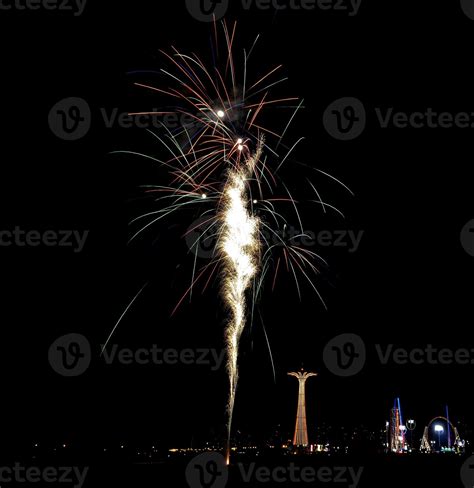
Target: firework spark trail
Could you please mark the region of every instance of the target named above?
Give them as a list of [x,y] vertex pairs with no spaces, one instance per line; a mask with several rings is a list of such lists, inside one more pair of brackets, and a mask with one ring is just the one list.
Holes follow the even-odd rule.
[[[243,79],[237,84],[240,75],[232,53],[235,42],[236,24],[230,32],[224,21],[223,26],[227,50],[224,66],[215,62],[210,70],[197,54],[186,55],[173,48],[173,54],[163,53],[171,68],[159,70],[168,83],[164,89],[141,83],[135,85],[165,96],[173,105],[162,111],[136,112],[129,115],[156,115],[174,114],[192,121],[192,125],[182,124],[175,131],[161,123],[159,132],[149,131],[165,150],[168,157],[162,158],[127,150],[115,152],[140,157],[164,167],[170,176],[167,183],[145,187],[148,197],[153,198],[158,207],[133,219],[130,225],[140,225],[131,238],[132,242],[152,227],[182,210],[201,208],[200,217],[206,219],[200,230],[194,225],[187,234],[198,232],[190,249],[196,251],[207,238],[217,236],[217,242],[210,262],[199,269],[196,255],[193,262],[191,284],[173,310],[174,314],[199,281],[205,282],[205,289],[219,269],[221,293],[229,314],[225,330],[229,384],[227,439],[227,463],[230,459],[230,438],[238,379],[239,343],[247,323],[252,321],[255,305],[268,275],[274,269],[273,290],[278,276],[285,272],[294,278],[297,291],[301,297],[298,276],[302,276],[324,303],[313,280],[319,273],[319,265],[325,263],[321,256],[298,245],[298,239],[305,237],[298,204],[279,171],[290,162],[328,177],[347,189],[339,180],[311,166],[297,162],[294,154],[304,137],[289,145],[283,142],[295,117],[303,106],[303,101],[293,97],[272,96],[274,87],[286,80],[278,74],[281,66],[259,75],[254,82],[247,78],[250,57],[256,45],[258,36],[248,53],[244,51]],[[343,214],[324,200],[312,180],[303,177],[312,199],[326,214],[328,210]],[[301,232],[296,236],[289,236],[287,215],[296,215]],[[272,114],[272,120],[282,124],[283,131],[265,126],[269,110]],[[141,291],[131,302],[113,329],[108,342]],[[281,119],[287,110],[291,110],[289,120]],[[216,27],[216,53],[219,58]]]
[[244,167],[231,170],[228,181],[223,193],[223,209],[221,215],[221,235],[218,245],[219,253],[224,257],[223,288],[224,299],[231,312],[231,316],[226,328],[226,343],[228,356],[227,367],[230,387],[228,405],[228,433],[226,455],[226,463],[230,463],[230,439],[234,406],[238,379],[238,356],[240,339],[246,324],[246,293],[259,269],[260,253],[259,231],[260,223],[258,217],[253,216],[249,209],[250,204],[247,191],[248,179],[253,177],[255,167],[260,158],[262,150],[260,145],[257,152],[244,163]]

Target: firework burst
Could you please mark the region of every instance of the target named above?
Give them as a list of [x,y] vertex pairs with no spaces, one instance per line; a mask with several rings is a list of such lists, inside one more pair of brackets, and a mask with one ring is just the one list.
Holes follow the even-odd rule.
[[[167,87],[158,87],[142,83],[135,85],[169,98],[170,108],[161,112],[138,112],[130,115],[161,115],[176,114],[192,123],[182,124],[175,132],[162,123],[163,130],[152,134],[162,146],[167,157],[159,159],[146,154],[118,151],[156,161],[170,172],[168,184],[146,187],[147,194],[153,196],[158,208],[137,217],[131,224],[138,226],[132,241],[164,219],[186,208],[200,208],[201,223],[191,230],[198,234],[191,246],[198,250],[203,240],[213,237],[216,243],[211,261],[199,268],[196,251],[190,287],[177,303],[175,312],[199,281],[205,281],[206,287],[213,277],[218,278],[229,317],[226,322],[227,371],[229,378],[227,462],[230,454],[230,438],[238,377],[239,342],[246,325],[253,318],[254,306],[269,273],[273,273],[272,286],[283,268],[293,277],[300,294],[300,279],[306,280],[322,300],[314,281],[324,260],[316,253],[298,244],[304,233],[297,202],[278,173],[288,161],[303,138],[288,146],[283,142],[290,126],[304,103],[296,98],[271,98],[272,89],[287,80],[277,76],[282,66],[278,66],[251,82],[247,73],[250,58],[258,40],[258,36],[249,52],[244,51],[242,69],[237,72],[233,54],[236,32],[236,24],[230,31],[224,22],[222,26],[225,43],[223,62],[219,63],[220,55],[217,29],[215,25],[214,62],[210,68],[195,54],[184,54],[173,48],[172,54],[162,53],[172,68],[160,70],[167,80]],[[285,233],[288,223],[286,215],[289,211],[296,216],[301,232],[288,238]],[[308,178],[305,182],[324,212],[337,209],[322,200],[313,182]],[[272,121],[283,122],[275,129],[264,125],[265,113],[270,110]],[[122,319],[123,315],[112,331],[109,339]]]
[[[228,183],[224,187],[223,208],[220,213],[221,219],[221,236],[218,242],[218,251],[224,262],[223,273],[223,285],[224,299],[231,311],[231,316],[226,329],[226,340],[228,355],[227,368],[229,376],[230,388],[228,407],[228,443],[226,451],[227,463],[229,463],[231,426],[238,378],[238,358],[239,342],[246,323],[246,292],[258,271],[260,248],[259,232],[260,220],[251,213],[247,189],[247,183],[253,176],[257,162],[261,158],[262,142],[254,155],[244,161],[243,166],[230,171]],[[239,146],[242,141],[236,141]]]

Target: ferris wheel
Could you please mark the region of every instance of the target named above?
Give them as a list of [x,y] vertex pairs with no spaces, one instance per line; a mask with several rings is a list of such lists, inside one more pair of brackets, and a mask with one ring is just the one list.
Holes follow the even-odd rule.
[[[428,453],[433,451],[432,443],[430,440],[430,435],[431,427],[437,422],[444,422],[447,426],[448,448],[454,450],[459,453],[463,443],[460,437],[459,433],[457,429],[452,423],[449,419],[443,416],[440,416],[433,418],[425,428],[421,444],[420,450]],[[435,425],[435,429],[438,434],[438,438],[440,450],[441,450],[440,434],[445,431],[443,427],[440,423],[439,425]]]

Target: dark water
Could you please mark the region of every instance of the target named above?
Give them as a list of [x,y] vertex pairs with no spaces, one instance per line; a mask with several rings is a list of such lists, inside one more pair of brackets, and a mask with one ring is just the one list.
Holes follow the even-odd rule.
[[[103,488],[125,486],[132,488],[178,488],[182,487],[199,488],[250,487],[330,487],[353,488],[376,487],[385,488],[390,487],[451,488],[464,487],[461,477],[461,469],[468,456],[441,455],[383,456],[328,456],[324,455],[304,456],[263,456],[234,458],[230,467],[222,470],[220,466],[208,466],[204,463],[201,471],[192,465],[195,454],[187,456],[166,457],[150,462],[140,462],[124,459],[89,458],[77,459],[65,458],[48,461],[44,459],[23,460],[24,465],[44,467],[51,466],[76,466],[81,469],[89,467],[82,487],[99,487]],[[45,486],[80,487],[76,479],[66,483],[0,483],[1,487],[16,486]],[[3,462],[1,466],[12,466],[7,462]]]

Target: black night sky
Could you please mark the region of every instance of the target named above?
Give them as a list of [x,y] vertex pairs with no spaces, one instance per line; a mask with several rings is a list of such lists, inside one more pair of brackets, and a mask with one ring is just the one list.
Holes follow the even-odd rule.
[[[159,51],[174,47],[208,56],[212,26],[192,19],[183,1],[163,2],[90,0],[82,16],[48,12],[0,12],[2,56],[1,164],[1,229],[90,231],[82,253],[68,248],[0,247],[2,318],[0,330],[0,361],[2,384],[0,447],[6,452],[37,442],[66,442],[100,446],[114,443],[156,440],[168,448],[221,437],[224,433],[227,379],[224,367],[214,371],[207,365],[105,365],[99,350],[121,313],[145,282],[150,282],[122,322],[112,342],[122,348],[222,349],[225,318],[216,282],[202,294],[199,287],[172,318],[170,313],[190,282],[192,261],[182,235],[196,216],[185,212],[153,229],[131,246],[128,222],[152,203],[143,200],[140,185],[159,184],[163,173],[147,160],[109,153],[119,150],[157,153],[158,146],[143,129],[107,128],[101,112],[152,110],[159,107],[160,97],[132,86],[134,82],[153,80],[146,72],[160,70],[163,60]],[[265,323],[276,369],[275,382],[265,335],[258,320],[244,335],[241,345],[241,373],[233,429],[256,439],[268,437],[280,424],[282,432],[293,432],[297,383],[285,374],[303,366],[320,374],[306,385],[310,436],[316,424],[365,425],[374,430],[384,428],[394,398],[400,396],[405,415],[424,425],[449,406],[452,420],[473,427],[472,365],[381,366],[374,346],[473,348],[471,311],[474,261],[460,245],[460,231],[472,217],[472,129],[380,129],[375,113],[375,107],[411,112],[431,109],[453,113],[473,111],[472,46],[474,26],[454,1],[444,5],[431,2],[379,2],[363,0],[357,16],[328,11],[245,11],[233,0],[226,21],[238,21],[236,45],[248,48],[260,32],[256,64],[262,73],[281,63],[289,80],[284,93],[305,98],[305,108],[296,119],[291,136],[306,137],[295,157],[336,177],[354,191],[354,197],[328,178],[318,177],[318,188],[325,199],[346,213],[344,220],[313,205],[301,207],[306,229],[364,232],[358,251],[335,247],[316,249],[329,262],[316,283],[328,307],[327,312],[309,286],[303,286],[301,302],[290,275],[281,274],[273,292],[267,284],[258,307]],[[55,373],[48,362],[48,348],[60,335],[82,333],[91,342],[94,358],[87,373],[68,379]],[[322,353],[329,340],[342,333],[356,333],[364,339],[369,356],[362,372],[348,379],[335,376],[324,366]],[[356,97],[364,103],[368,114],[366,131],[354,141],[335,141],[323,127],[323,113],[331,102],[342,97]],[[60,99],[80,96],[92,109],[92,129],[79,141],[61,141],[48,127],[48,113]],[[300,189],[304,182],[290,164],[286,174],[293,188]]]

